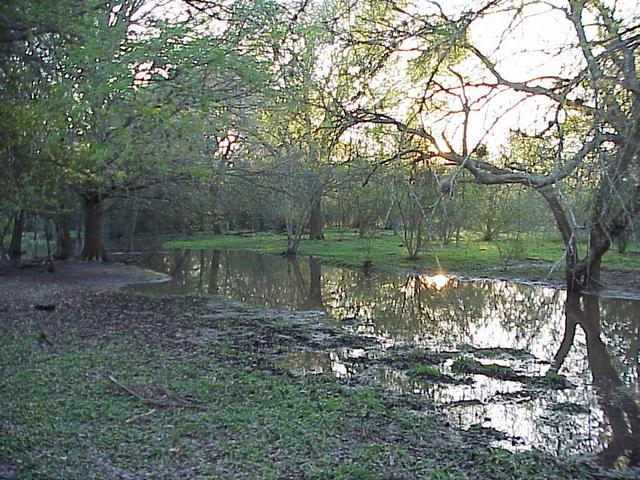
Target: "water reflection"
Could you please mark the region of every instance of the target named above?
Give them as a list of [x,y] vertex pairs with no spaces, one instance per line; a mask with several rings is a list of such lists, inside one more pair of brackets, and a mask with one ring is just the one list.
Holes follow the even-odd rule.
[[635,391],[622,381],[604,342],[601,327],[602,306],[599,297],[568,294],[565,304],[565,332],[552,365],[552,371],[559,371],[566,361],[569,350],[575,339],[577,325],[581,327],[586,339],[587,358],[592,375],[592,382],[598,394],[599,403],[608,421],[610,428],[609,444],[598,454],[605,465],[612,466],[623,458],[632,466],[637,466],[640,461],[640,411],[638,407],[638,350],[640,339],[637,328],[625,356],[619,359],[623,374],[629,379],[635,377]]
[[405,284],[401,289],[404,293],[410,292],[416,295],[424,288],[431,289],[440,292],[452,281],[451,277],[441,273],[434,275],[409,275]]
[[[186,251],[149,256],[147,266],[171,276],[171,282],[143,286],[139,289],[179,293],[218,294],[273,308],[323,311],[345,329],[379,339],[383,348],[410,346],[437,352],[458,352],[483,362],[507,365],[519,374],[538,378],[557,371],[568,378],[575,388],[545,389],[473,374],[471,384],[449,384],[411,379],[402,368],[364,362],[365,352],[338,351],[327,354],[293,351],[288,362],[301,373],[331,372],[341,378],[366,375],[397,391],[421,394],[439,405],[453,423],[465,427],[480,425],[494,428],[509,437],[501,445],[518,448],[537,448],[556,455],[596,453],[606,465],[638,464],[640,437],[638,350],[640,346],[640,302],[634,300],[575,296],[557,289],[498,281],[465,281],[441,275],[366,274],[360,271],[324,266],[315,258],[286,258],[239,251]],[[438,366],[444,373],[451,374],[451,358]],[[530,355],[514,355],[516,349],[527,351]],[[486,349],[501,348],[489,356]]]
[[313,257],[301,261],[294,258],[283,258],[246,252],[213,250],[209,251],[184,250],[178,254],[168,253],[157,253],[148,255],[143,261],[147,267],[171,276],[170,281],[155,287],[141,285],[138,289],[177,293],[218,294],[269,307],[303,310],[323,310],[323,292],[321,280],[321,262]]

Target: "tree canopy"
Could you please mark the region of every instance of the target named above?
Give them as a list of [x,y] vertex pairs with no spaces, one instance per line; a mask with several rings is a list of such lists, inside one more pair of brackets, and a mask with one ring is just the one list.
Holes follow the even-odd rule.
[[[62,1],[30,0],[4,3],[0,8],[0,79],[1,123],[0,166],[6,174],[0,181],[0,208],[8,220],[21,210],[52,218],[75,210],[79,198],[84,220],[84,259],[106,258],[101,232],[105,211],[115,207],[149,211],[170,207],[181,214],[170,224],[197,229],[248,224],[258,228],[284,228],[289,234],[288,252],[293,254],[307,225],[312,237],[321,239],[323,215],[334,215],[346,201],[365,209],[360,192],[373,182],[386,198],[377,202],[374,225],[403,226],[429,238],[450,238],[463,227],[480,228],[486,239],[515,224],[492,210],[496,200],[544,202],[564,242],[567,283],[572,289],[598,285],[601,260],[613,241],[628,234],[640,212],[640,83],[638,79],[639,11],[634,3],[589,0],[446,2],[332,0],[314,1],[172,0]],[[464,199],[472,193],[479,199],[474,206]]]

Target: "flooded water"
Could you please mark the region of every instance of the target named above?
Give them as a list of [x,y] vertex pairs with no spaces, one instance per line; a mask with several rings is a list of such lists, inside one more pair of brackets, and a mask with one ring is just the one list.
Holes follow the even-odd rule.
[[640,300],[569,295],[564,291],[547,287],[486,280],[465,281],[441,275],[374,274],[323,265],[315,258],[292,259],[244,251],[186,251],[150,255],[144,262],[148,267],[171,276],[170,282],[137,286],[138,290],[172,293],[216,294],[271,308],[325,312],[327,320],[359,335],[377,339],[375,348],[317,352],[301,350],[289,353],[282,361],[298,374],[314,374],[330,372],[348,382],[360,379],[374,380],[397,392],[422,395],[448,416],[450,423],[463,428],[487,427],[495,431],[495,444],[512,449],[536,449],[556,455],[591,455],[609,467],[636,465],[640,462],[640,390],[639,386]]

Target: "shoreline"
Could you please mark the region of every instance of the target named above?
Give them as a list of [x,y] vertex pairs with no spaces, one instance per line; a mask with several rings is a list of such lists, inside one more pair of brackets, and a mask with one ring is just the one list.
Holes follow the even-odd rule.
[[[314,470],[320,478],[427,478],[447,472],[451,478],[511,478],[525,475],[529,478],[598,478],[598,471],[584,462],[550,457],[536,452],[511,453],[489,446],[490,432],[459,430],[449,426],[424,398],[394,395],[372,385],[349,385],[329,375],[296,376],[279,363],[283,354],[311,347],[359,346],[361,339],[302,317],[302,313],[258,309],[218,299],[186,297],[145,297],[118,290],[124,285],[150,278],[148,272],[129,265],[113,264],[69,263],[54,273],[30,271],[0,277],[1,317],[12,317],[0,328],[3,381],[1,429],[0,470],[8,479],[22,475],[139,478],[149,475],[212,478],[306,478]],[[181,406],[155,407],[151,403],[161,391],[185,403]],[[34,303],[54,302],[53,312],[34,310]],[[110,384],[109,377],[137,394],[132,395]],[[181,431],[165,439],[169,424]],[[190,407],[202,404],[206,409]]]

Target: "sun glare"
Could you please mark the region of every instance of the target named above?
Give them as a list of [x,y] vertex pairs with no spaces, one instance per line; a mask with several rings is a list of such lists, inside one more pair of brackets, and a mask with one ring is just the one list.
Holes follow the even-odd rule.
[[442,291],[450,282],[451,278],[444,274],[437,274],[432,276],[420,276],[421,283],[427,288],[438,291]]

